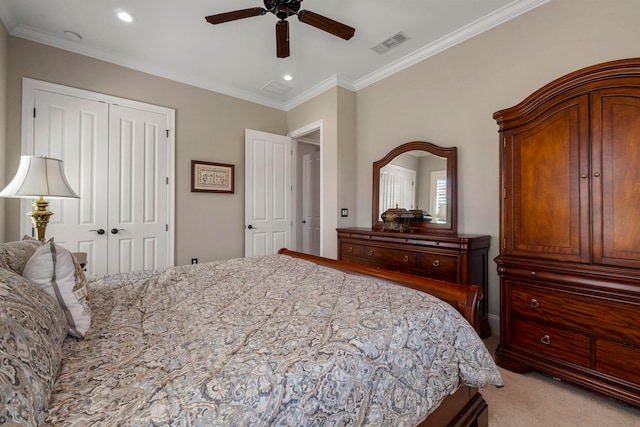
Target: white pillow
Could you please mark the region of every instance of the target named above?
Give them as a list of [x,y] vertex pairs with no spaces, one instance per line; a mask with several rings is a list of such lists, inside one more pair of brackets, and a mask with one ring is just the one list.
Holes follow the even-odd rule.
[[26,264],[22,275],[30,280],[56,300],[59,304],[66,316],[68,325],[67,331],[70,335],[81,338],[85,336],[91,324],[91,316],[86,278],[81,268],[69,250],[54,244],[53,239],[51,239],[38,248]]

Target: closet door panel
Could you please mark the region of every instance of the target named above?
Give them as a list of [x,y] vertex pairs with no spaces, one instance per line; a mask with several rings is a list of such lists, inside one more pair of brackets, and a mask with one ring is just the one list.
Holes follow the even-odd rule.
[[162,268],[169,266],[166,255],[167,239],[167,195],[166,191],[167,163],[166,149],[167,139],[165,132],[168,126],[165,115],[111,104],[110,108],[109,179],[110,202],[109,207],[109,264],[108,269],[109,273]]
[[588,97],[582,96],[541,111],[535,120],[508,133],[506,143],[505,209],[506,229],[505,249],[507,254],[538,257],[566,261],[589,262],[589,247],[588,180],[584,176],[588,167]]
[[[594,99],[594,116],[595,129],[593,141],[594,151],[593,173],[594,177],[593,205],[594,219],[594,261],[598,263],[639,268],[640,264],[640,206],[638,199],[640,192],[640,120],[640,88],[623,88],[601,91]],[[600,174],[599,181],[594,175]]]
[[[49,199],[49,208],[53,213],[46,230],[45,239],[53,237],[55,242],[74,252],[87,252],[87,274],[96,274],[106,272],[107,240],[105,236],[97,234],[95,230],[104,229],[107,223],[107,164],[108,106],[104,103],[42,90],[35,90],[35,108],[33,150],[34,155],[45,155],[63,160],[63,165],[66,177],[72,187],[80,197],[79,199]],[[31,220],[25,215],[22,220],[26,229],[31,229]],[[32,200],[26,200],[30,211]]]

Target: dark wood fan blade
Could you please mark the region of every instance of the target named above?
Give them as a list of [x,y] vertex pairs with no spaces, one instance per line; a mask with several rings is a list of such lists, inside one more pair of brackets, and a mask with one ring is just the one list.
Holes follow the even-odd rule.
[[351,27],[331,19],[307,10],[302,10],[298,12],[298,19],[304,23],[310,25],[344,39],[348,40],[352,38],[355,32],[355,29]]
[[280,58],[285,58],[290,56],[289,37],[289,25],[288,21],[284,20],[279,20],[276,25],[276,35],[277,57]]
[[256,8],[251,8],[233,11],[224,13],[216,14],[205,17],[206,21],[212,24],[218,24],[236,20],[246,18],[263,15],[266,14],[267,10],[263,8],[258,7]]

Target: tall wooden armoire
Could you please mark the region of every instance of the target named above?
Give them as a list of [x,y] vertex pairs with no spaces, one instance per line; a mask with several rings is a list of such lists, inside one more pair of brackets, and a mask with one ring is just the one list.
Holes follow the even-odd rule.
[[501,182],[500,255],[496,258],[501,292],[501,339],[496,354],[498,365],[517,372],[524,372],[532,368],[635,405],[640,405],[640,57],[604,63],[573,72],[543,87],[517,105],[493,114],[500,128]]

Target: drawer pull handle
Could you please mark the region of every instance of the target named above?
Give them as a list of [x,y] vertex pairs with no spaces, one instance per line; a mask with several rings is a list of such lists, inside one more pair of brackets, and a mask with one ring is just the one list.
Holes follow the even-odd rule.
[[536,275],[536,272],[535,271],[531,271],[530,274],[534,276]]
[[432,265],[435,267],[439,267],[440,265],[440,261],[438,260],[434,260],[436,261],[433,261]]
[[541,342],[546,345],[550,345],[551,344],[551,340],[549,336],[550,335],[545,335],[541,338]]
[[538,308],[540,304],[539,303],[536,299],[532,299],[530,303],[530,306],[533,308]]
[[371,256],[373,256],[374,252],[373,250],[369,250],[368,254]]
[[352,253],[353,251],[353,247],[349,247],[348,250],[349,253]]
[[409,257],[410,256],[406,255],[403,257],[403,261],[405,262],[408,262],[409,261]]

